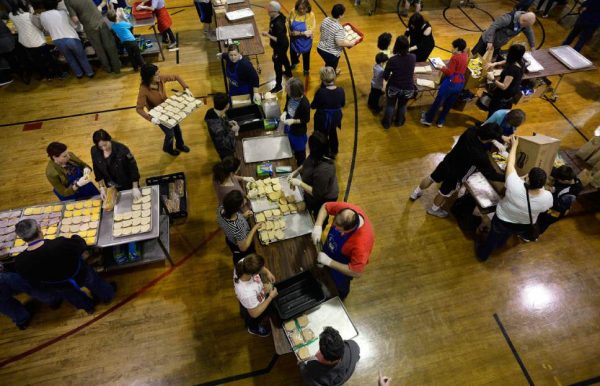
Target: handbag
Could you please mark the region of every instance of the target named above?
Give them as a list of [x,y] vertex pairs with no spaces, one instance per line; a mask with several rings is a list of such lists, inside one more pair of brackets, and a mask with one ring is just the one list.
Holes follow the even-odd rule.
[[540,234],[539,229],[537,225],[533,223],[531,208],[530,202],[530,198],[528,190],[527,185],[525,185],[527,201],[528,211],[530,223],[530,228],[528,232],[523,238],[529,241],[536,241],[538,238]]

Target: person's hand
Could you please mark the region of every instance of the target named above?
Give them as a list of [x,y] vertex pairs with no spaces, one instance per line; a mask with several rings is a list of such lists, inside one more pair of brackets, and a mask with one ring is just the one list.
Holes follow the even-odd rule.
[[322,226],[320,225],[315,225],[313,228],[311,235],[312,240],[315,245],[321,240],[322,232]]
[[253,177],[247,176],[243,176],[245,177],[241,177],[242,181],[247,182],[255,182],[255,179]]
[[391,384],[391,378],[386,376],[382,375],[381,371],[379,371],[378,384],[378,386],[390,386]]
[[188,96],[193,98],[194,96],[190,89],[188,88],[187,87],[184,91]]
[[488,73],[487,71],[487,76],[488,80],[493,81],[495,78],[493,72],[494,71],[489,71]]
[[317,258],[317,262],[322,265],[329,266],[331,265],[332,260],[327,254],[323,252],[319,252]]
[[493,44],[494,43],[487,43],[487,47],[486,50],[489,51],[493,50],[494,49]]
[[297,187],[301,186],[302,182],[302,180],[297,178],[291,178],[289,181],[290,184],[296,187]]
[[269,293],[269,297],[272,298],[274,298],[278,296],[278,291],[276,287],[273,287]]
[[276,279],[274,275],[273,275],[269,270],[267,274],[266,272],[266,279],[271,283],[275,283]]
[[250,210],[248,210],[244,212],[243,215],[244,217],[248,218],[252,216],[253,214],[254,213]]
[[81,187],[89,183],[89,179],[88,181],[87,176],[84,175],[84,176],[80,178],[76,181],[76,185],[79,187]]
[[510,136],[511,140],[510,139],[511,145],[511,150],[514,146],[516,148],[518,146],[518,142],[519,140],[517,136],[513,134],[513,135]]
[[140,4],[135,8],[139,11],[140,11],[146,8],[143,4],[142,2],[141,4]]
[[261,101],[261,97],[259,93],[254,93],[253,98],[253,102],[258,105],[260,105],[262,100]]
[[92,171],[90,168],[86,167],[85,167],[83,171],[83,175],[86,176],[90,175]]
[[269,35],[268,32],[264,31],[260,34],[265,37]]
[[296,120],[297,119],[293,119],[290,118],[286,119],[282,122],[287,126],[290,126],[294,124],[295,124]]
[[132,191],[133,198],[133,202],[138,202],[141,200],[142,196],[141,192],[139,188],[133,188]]
[[280,117],[280,121],[284,122],[287,118],[287,112],[284,111],[281,115]]
[[151,123],[158,126],[159,124],[160,126],[160,120],[158,118],[154,117],[151,118]]
[[307,30],[306,32],[305,30],[303,34],[307,37],[311,37],[313,33],[312,30]]
[[104,187],[100,187],[100,192],[101,198],[102,200],[106,200],[107,195],[106,190],[106,188]]
[[220,52],[216,54],[217,59],[221,60],[223,55],[224,54]]

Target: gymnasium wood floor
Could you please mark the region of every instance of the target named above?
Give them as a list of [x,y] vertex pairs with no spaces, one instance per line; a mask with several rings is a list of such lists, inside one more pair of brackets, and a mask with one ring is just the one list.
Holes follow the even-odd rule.
[[[384,131],[366,106],[377,35],[382,32],[402,33],[404,29],[387,1],[374,17],[347,2],[346,20],[358,26],[368,36],[364,43],[348,51],[356,86],[358,119],[355,123],[353,91],[347,62],[342,60],[343,75],[338,79],[348,98],[337,166],[341,190],[347,191],[354,139],[353,127],[358,124],[358,145],[349,201],[361,205],[372,219],[376,233],[376,246],[365,275],[355,282],[346,306],[360,333],[361,360],[349,385],[374,384],[379,369],[393,378],[393,385],[524,385],[528,382],[499,326],[500,321],[533,383],[540,385],[566,385],[600,376],[599,218],[592,214],[568,218],[554,225],[538,243],[523,244],[515,242],[482,265],[473,256],[472,241],[465,237],[454,220],[429,217],[423,209],[432,201],[433,189],[414,204],[407,199],[411,190],[434,166],[472,119],[484,119],[484,113],[472,107],[461,113],[451,112],[445,128],[419,126],[420,106],[410,107],[406,126]],[[2,88],[0,175],[0,210],[55,200],[44,174],[46,144],[57,139],[88,162],[92,131],[103,127],[134,151],[143,178],[178,171],[187,173],[191,212],[185,223],[171,227],[171,250],[180,265],[152,286],[145,286],[170,268],[158,265],[110,275],[120,285],[116,300],[89,316],[65,303],[57,312],[43,307],[27,331],[18,331],[7,318],[0,318],[1,361],[25,354],[0,368],[0,384],[97,385],[198,384],[265,369],[275,355],[272,340],[250,336],[243,327],[232,287],[229,253],[214,219],[215,198],[210,183],[210,170],[217,157],[202,122],[206,106],[183,123],[184,135],[193,152],[174,158],[161,152],[162,133],[134,112],[139,77],[128,67],[117,77],[99,71],[95,79],[78,81],[74,78],[49,83],[15,84]],[[560,138],[564,148],[577,148],[585,141],[558,109],[588,138],[600,123],[599,74],[595,72],[568,75],[561,84],[557,106],[538,99],[521,105],[529,117],[520,134],[541,133]],[[174,0],[169,3],[181,44],[179,65],[171,52],[160,66],[163,73],[180,73],[198,97],[224,90],[215,44],[204,39],[192,1]],[[232,382],[241,385],[296,385],[301,383],[293,356],[280,356],[266,374]],[[437,46],[446,48],[460,35],[472,46],[479,34],[451,26],[443,19],[441,10],[427,9],[424,13],[432,23]],[[556,23],[558,10],[542,22],[546,33],[544,47],[560,44],[568,28]],[[477,4],[495,17],[511,9],[512,3],[483,0]],[[314,95],[321,60],[313,50],[308,96]],[[447,16],[454,24],[477,30],[459,9],[448,9]],[[268,45],[262,59],[261,83],[274,79]],[[266,0],[260,0],[253,6],[260,27],[267,27]],[[466,10],[475,23],[486,27],[491,18],[479,10]],[[24,132],[22,121],[43,121],[41,129]],[[588,46],[583,52],[600,65],[598,51]],[[320,1],[328,13],[334,1]],[[448,57],[446,52],[436,49],[432,55]],[[290,10],[294,2],[285,0],[282,4]],[[314,6],[318,22],[324,15]],[[51,342],[38,352],[27,351]],[[427,96],[418,103],[430,104]]]

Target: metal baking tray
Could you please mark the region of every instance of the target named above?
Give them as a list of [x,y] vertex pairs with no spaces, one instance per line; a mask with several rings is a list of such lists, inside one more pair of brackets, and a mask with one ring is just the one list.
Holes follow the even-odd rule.
[[[286,216],[279,216],[284,219],[286,223],[286,227],[284,230],[284,237],[282,240],[278,240],[272,241],[268,244],[261,241],[261,244],[266,245],[281,241],[290,239],[308,234],[312,232],[314,225],[312,218],[308,211],[303,211],[305,212],[285,215]],[[270,219],[271,221],[274,219]]]
[[[187,113],[182,109],[177,112],[185,115],[184,118],[177,118],[175,124],[169,124],[167,120],[159,119],[161,124],[169,128],[173,128],[180,123],[185,119],[191,115],[198,108],[203,105],[202,101],[198,100],[194,102],[187,102],[189,101],[181,102],[175,101],[172,96],[168,98],[162,103],[159,106],[164,109],[170,105],[166,100],[171,100],[178,103],[183,103],[187,107],[191,106],[193,110],[189,113]],[[151,111],[152,113],[151,115],[156,113],[164,115],[164,112],[157,112],[155,108],[150,110],[149,115]],[[183,93],[179,93],[174,96],[180,97],[183,96]]]
[[119,199],[113,211],[106,211],[102,214],[98,232],[99,236],[97,242],[97,246],[102,247],[107,247],[146,240],[155,239],[159,236],[159,212],[160,208],[159,197],[159,185],[148,186],[152,189],[151,198],[151,231],[122,237],[113,237],[112,233],[113,221],[113,217],[114,213],[121,213],[130,211],[131,205],[133,199],[131,190],[126,190],[119,192]]
[[549,52],[558,60],[568,68],[572,70],[576,70],[586,68],[592,66],[592,62],[571,47],[566,45],[564,46],[549,48]]
[[481,172],[474,172],[465,182],[471,194],[481,208],[488,208],[496,206],[500,200],[500,197],[493,187]]
[[[270,200],[266,197],[258,197],[256,198],[250,199],[251,208],[253,212],[261,212],[270,209],[275,209],[279,208],[279,204]],[[287,181],[287,177],[279,177],[281,188],[282,186],[282,191],[285,196],[289,196],[292,195],[296,198],[296,202],[304,201],[304,194],[302,188],[298,187],[295,189],[291,189]]]
[[[69,237],[71,236],[65,236],[65,234],[75,234],[72,232],[60,232],[60,228],[63,224],[64,218],[65,220],[64,214],[68,211],[67,206],[71,204],[74,204],[78,202],[84,202],[94,200],[101,200],[98,224],[96,228],[96,236],[94,236],[94,244],[86,244],[89,246],[96,245],[99,235],[99,229],[102,217],[102,208],[103,204],[100,194],[86,199],[78,200],[72,200],[64,202],[65,206],[63,213],[63,217],[60,224],[58,236]],[[87,209],[86,207],[82,209]],[[91,208],[93,207],[88,207]]]
[[[343,340],[349,340],[356,337],[360,334],[352,321],[339,297],[335,297],[305,312],[308,318],[309,324],[305,327],[312,330],[317,339],[306,345],[309,351],[310,356],[314,357],[319,349],[319,341],[318,337],[325,327],[329,326],[335,328],[340,334]],[[284,329],[287,338],[294,353],[300,361],[298,350],[303,346],[293,347],[291,339],[291,334]]]
[[286,135],[281,135],[275,136],[269,135],[242,139],[242,144],[245,163],[251,163],[284,159],[292,158],[293,154],[289,140]]
[[221,41],[231,39],[244,39],[251,38],[255,36],[254,28],[251,23],[245,23],[236,25],[216,27],[216,34],[217,40]]

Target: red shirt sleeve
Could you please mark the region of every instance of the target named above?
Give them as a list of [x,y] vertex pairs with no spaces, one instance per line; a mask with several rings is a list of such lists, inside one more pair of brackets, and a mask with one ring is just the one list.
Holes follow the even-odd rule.
[[457,66],[458,64],[456,59],[456,55],[453,55],[450,60],[447,66],[444,66],[441,70],[444,74],[444,75],[448,76],[452,75],[456,72]]
[[350,257],[350,262],[347,267],[354,272],[360,273],[364,272],[366,266],[369,262],[369,258],[372,252],[374,241],[374,234],[370,222],[369,224],[365,218],[365,224],[351,236],[342,249],[342,251],[345,255]]

